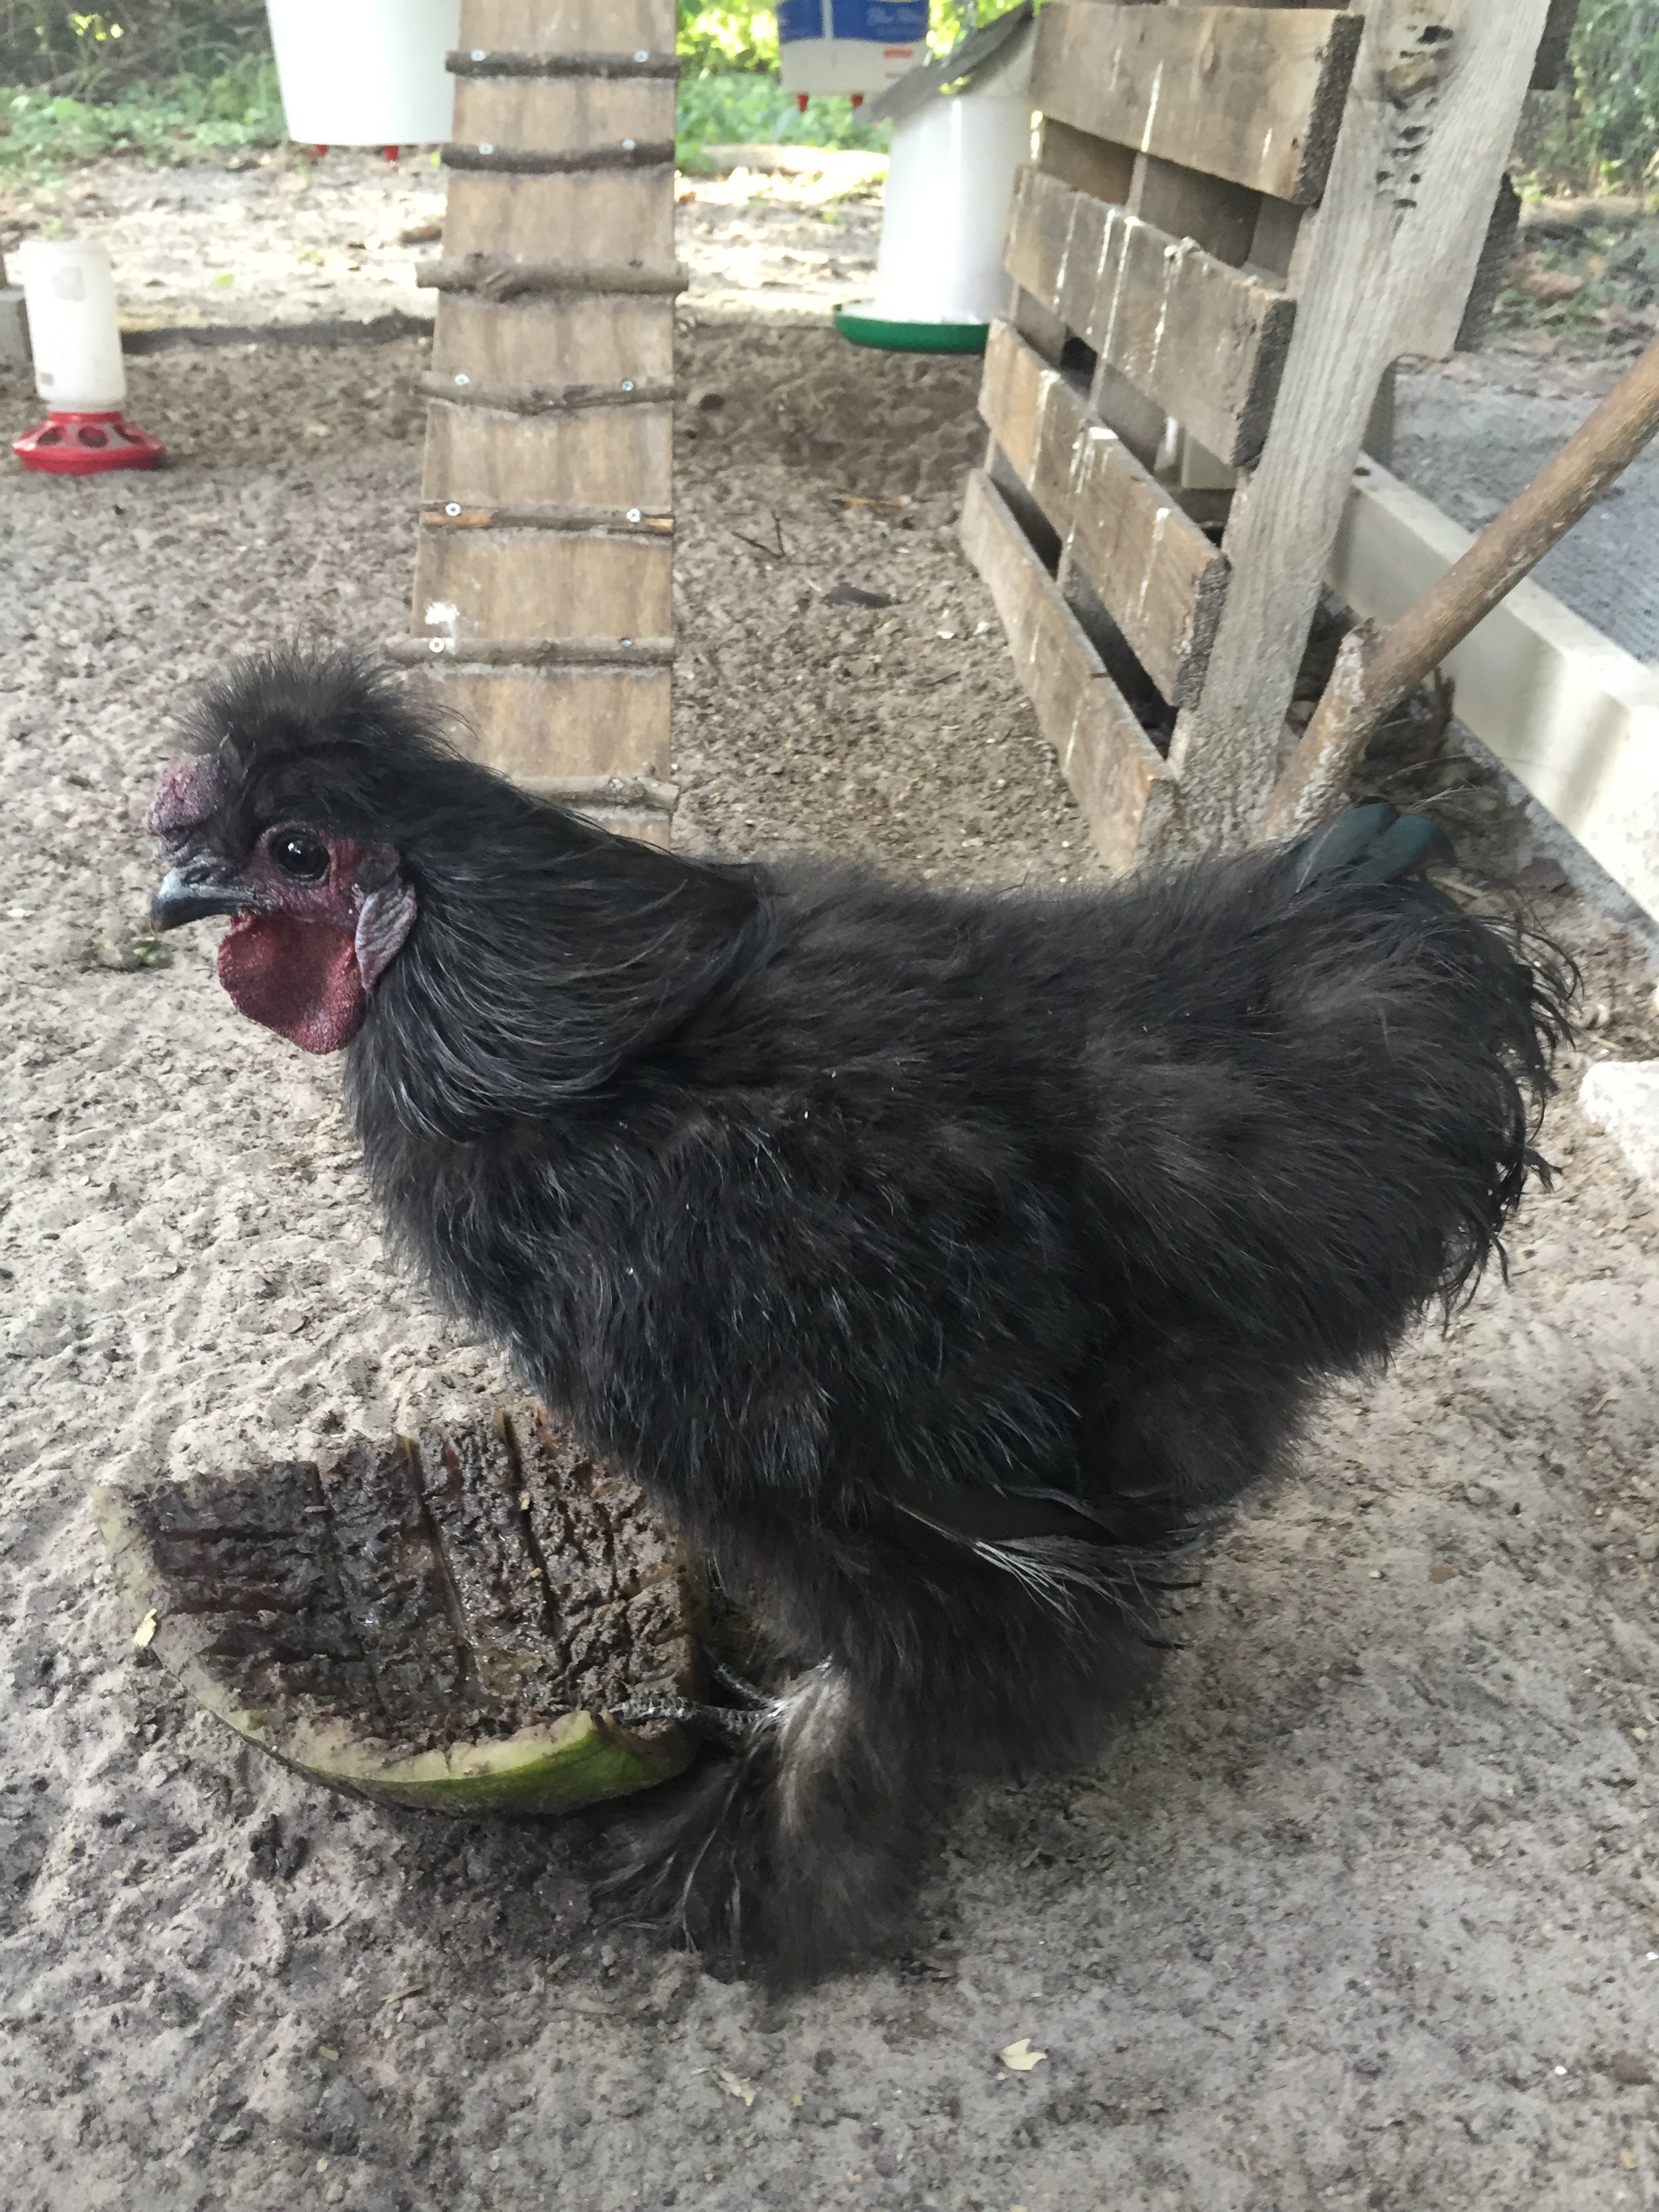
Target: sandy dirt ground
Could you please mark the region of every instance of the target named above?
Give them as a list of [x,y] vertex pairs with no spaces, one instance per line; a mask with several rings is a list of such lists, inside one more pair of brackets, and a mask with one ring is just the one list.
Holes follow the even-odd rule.
[[[319,157],[287,145],[259,155],[235,155],[229,164],[157,168],[135,159],[104,160],[53,184],[17,190],[0,199],[0,254],[31,236],[96,236],[111,252],[125,327],[131,331],[230,330],[246,325],[371,325],[392,317],[429,324],[437,295],[416,283],[417,263],[435,255],[444,204],[443,173],[427,150],[410,149],[397,161],[342,149]],[[830,304],[866,293],[878,233],[881,156],[829,151],[816,159],[790,149],[788,169],[764,167],[780,150],[760,149],[729,173],[678,179],[679,250],[690,276],[689,299],[704,312],[821,316]]]
[[[168,437],[174,465],[155,477],[0,482],[10,632],[0,677],[0,2202],[11,2212],[430,2212],[934,2206],[957,2212],[1559,2212],[1659,2207],[1659,1211],[1565,1096],[1545,1133],[1561,1178],[1519,1224],[1510,1270],[1445,1332],[1425,1328],[1389,1375],[1334,1398],[1297,1481],[1251,1510],[1217,1547],[1158,1690],[1097,1771],[969,1797],[939,1837],[906,1954],[809,1995],[775,2003],[591,1917],[573,1832],[389,1815],[326,1796],[237,1745],[131,1648],[85,1504],[96,1476],[226,1465],[475,1408],[508,1387],[495,1356],[432,1310],[385,1260],[338,1103],[337,1073],[233,1016],[205,942],[175,940],[166,966],[132,964],[153,865],[140,820],[182,690],[236,648],[314,629],[374,641],[405,622],[420,431],[412,340],[374,349],[185,349],[133,364],[134,410]],[[689,318],[683,343],[680,757],[690,834],[732,852],[812,842],[941,878],[1075,878],[1092,863],[952,529],[959,471],[975,447],[972,368],[857,356],[810,325]],[[1522,870],[1540,915],[1583,961],[1594,1055],[1659,1051],[1646,955],[1572,889],[1503,796],[1459,763],[1431,777],[1472,850]],[[1020,2037],[1046,2056],[1017,2075],[996,2054]]]

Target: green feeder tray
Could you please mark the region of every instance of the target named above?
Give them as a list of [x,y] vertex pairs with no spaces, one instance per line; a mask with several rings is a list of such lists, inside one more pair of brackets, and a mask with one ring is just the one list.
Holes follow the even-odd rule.
[[696,1695],[701,1663],[695,1632],[702,1595],[674,1540],[653,1522],[639,1492],[533,1410],[514,1418],[352,1448],[330,1466],[283,1462],[236,1475],[94,1490],[93,1510],[137,1632],[133,1639],[234,1733],[325,1785],[384,1803],[459,1814],[556,1814],[646,1788],[681,1771],[696,1747],[684,1729],[671,1724],[623,1725],[612,1714],[635,1697]]
[[876,317],[858,307],[836,307],[834,311],[835,325],[841,335],[854,344],[883,350],[948,354],[981,354],[986,349],[989,325],[977,322],[911,322]]

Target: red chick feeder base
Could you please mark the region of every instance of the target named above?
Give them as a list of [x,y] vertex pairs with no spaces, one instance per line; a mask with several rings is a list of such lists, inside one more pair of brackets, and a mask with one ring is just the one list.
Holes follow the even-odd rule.
[[129,422],[118,410],[88,412],[53,410],[46,419],[12,441],[12,451],[24,467],[35,471],[64,475],[87,475],[114,470],[157,467],[166,459],[165,447],[154,434]]

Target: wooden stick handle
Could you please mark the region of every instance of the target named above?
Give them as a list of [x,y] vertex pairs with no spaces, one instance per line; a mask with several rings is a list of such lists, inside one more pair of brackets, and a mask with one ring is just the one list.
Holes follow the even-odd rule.
[[1346,641],[1319,708],[1272,793],[1261,827],[1270,838],[1310,828],[1340,800],[1370,737],[1392,708],[1467,636],[1587,512],[1659,431],[1659,339],[1654,341],[1562,448],[1418,602],[1387,630],[1363,625]]

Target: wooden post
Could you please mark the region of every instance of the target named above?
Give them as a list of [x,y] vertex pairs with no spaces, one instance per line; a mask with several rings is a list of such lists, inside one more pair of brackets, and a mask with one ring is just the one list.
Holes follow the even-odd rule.
[[671,0],[465,0],[460,47],[449,61],[458,88],[442,257],[419,273],[439,293],[410,638],[394,644],[394,657],[426,665],[442,701],[467,718],[481,758],[531,786],[558,793],[619,827],[665,842],[673,805],[670,724],[672,643],[672,416],[674,297],[684,282],[674,257],[675,10]]

